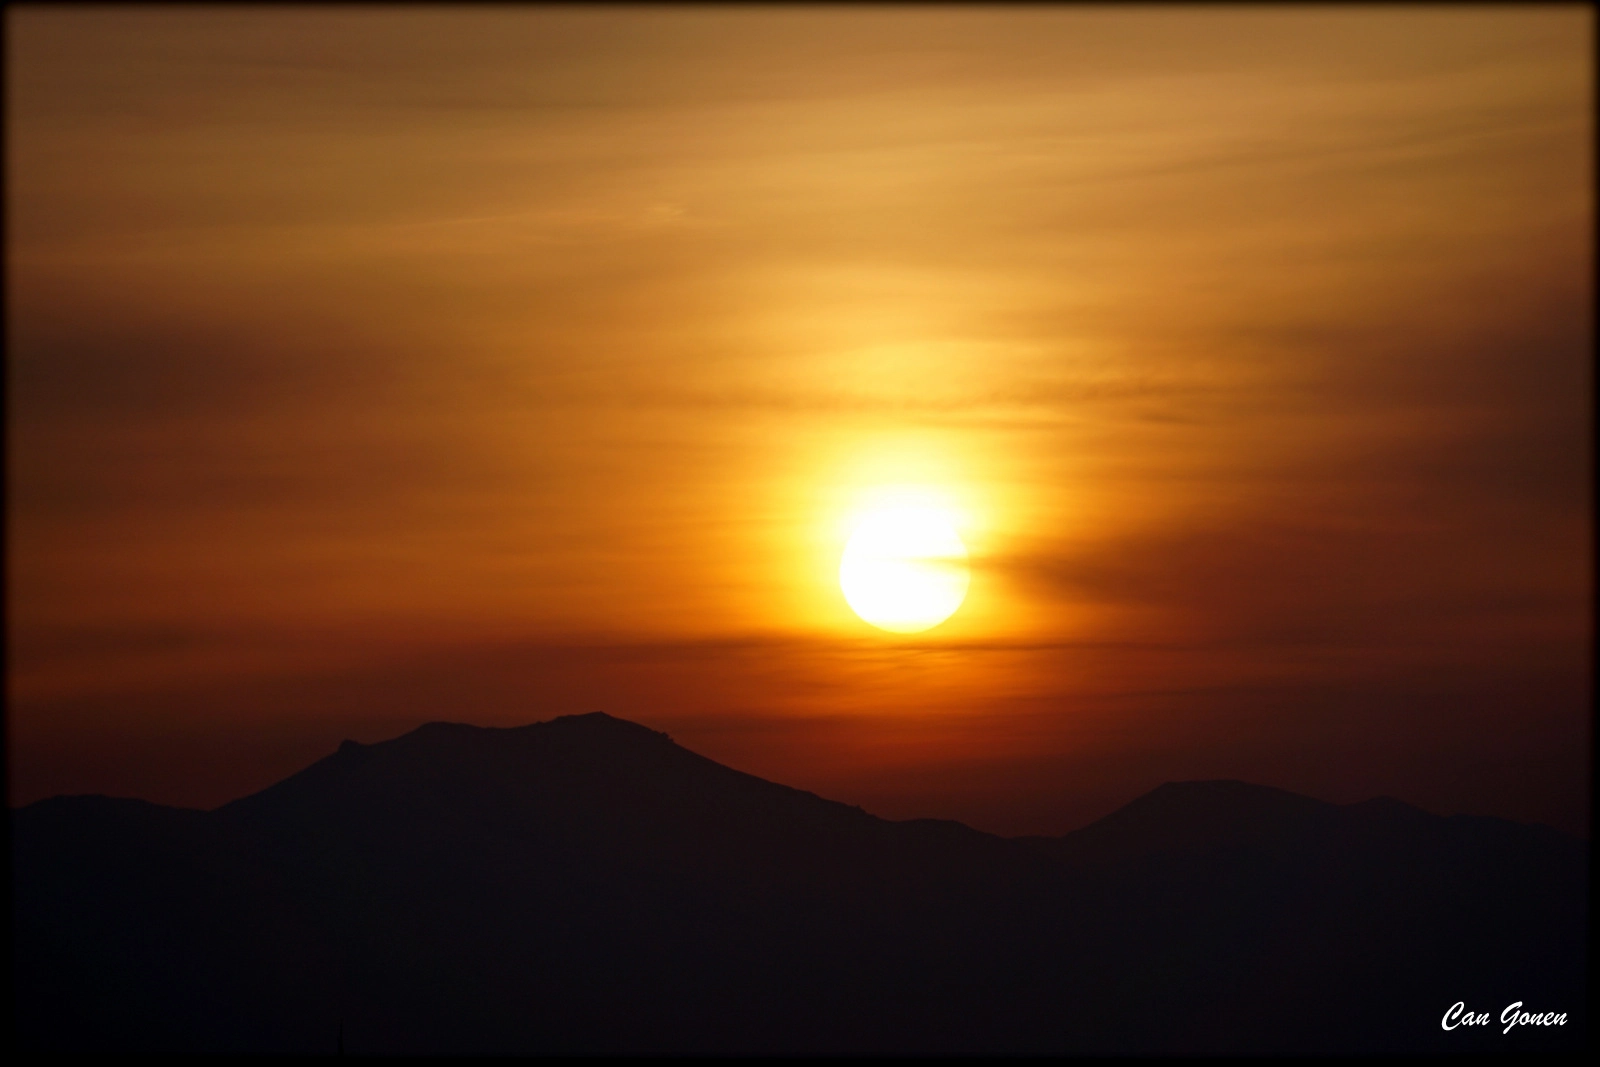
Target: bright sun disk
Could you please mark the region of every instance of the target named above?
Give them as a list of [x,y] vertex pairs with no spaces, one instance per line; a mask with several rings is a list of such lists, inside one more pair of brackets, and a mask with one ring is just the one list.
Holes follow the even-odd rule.
[[963,603],[969,583],[968,553],[948,513],[939,508],[923,506],[885,506],[866,513],[853,532],[845,548],[839,570],[840,586],[848,604],[863,620],[882,629],[902,634],[924,631],[948,619]]

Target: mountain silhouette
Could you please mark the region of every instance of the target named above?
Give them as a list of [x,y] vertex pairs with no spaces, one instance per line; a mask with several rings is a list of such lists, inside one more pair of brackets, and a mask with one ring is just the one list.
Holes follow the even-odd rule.
[[[477,1053],[1306,1053],[1572,1050],[1586,1046],[1587,844],[1549,829],[1484,818],[1439,817],[1387,798],[1341,806],[1238,781],[1168,783],[1086,828],[1059,838],[998,838],[946,820],[893,821],[719,765],[640,725],[596,713],[504,730],[434,722],[380,745],[352,743],[270,788],[205,813],[107,797],[55,797],[12,812],[15,1042],[27,1051]],[[1508,1003],[1568,1015],[1564,1027],[1441,1029],[1440,1018],[1457,1001],[1496,1018]]]

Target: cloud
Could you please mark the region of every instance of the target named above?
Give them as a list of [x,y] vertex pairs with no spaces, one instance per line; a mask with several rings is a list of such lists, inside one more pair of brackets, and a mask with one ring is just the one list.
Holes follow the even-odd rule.
[[[1525,766],[1559,765],[1581,715],[1592,531],[1592,13],[1575,10],[1010,11],[21,11],[8,13],[8,588],[22,788],[167,788],[217,800],[270,780],[349,734],[368,741],[433,717],[504,723],[596,707],[683,729],[777,779],[843,786],[909,814],[1000,813],[1007,774],[1026,780],[1036,815],[1110,802],[1120,780],[1283,772],[1276,784],[1335,783],[1367,742],[1393,782],[1470,784],[1470,766],[1502,758],[1530,701],[1539,705]],[[991,613],[956,637],[848,642],[820,534],[839,470],[872,470],[877,443],[916,435],[992,510],[972,589]],[[96,736],[125,740],[151,761],[141,768]],[[1482,738],[1448,733],[1458,712]]]

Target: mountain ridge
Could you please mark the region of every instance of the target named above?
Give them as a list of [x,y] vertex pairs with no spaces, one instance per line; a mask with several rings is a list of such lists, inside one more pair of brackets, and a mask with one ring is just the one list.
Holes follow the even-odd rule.
[[[1166,783],[1083,829],[1055,838],[1000,838],[949,820],[893,820],[723,766],[638,723],[594,713],[505,728],[436,721],[375,745],[351,742],[268,788],[206,812],[103,797],[51,798],[13,811],[14,973],[22,1046],[35,1050],[319,1051],[342,1025],[354,1051],[404,1053],[1224,1053],[1496,1050],[1495,1035],[1442,1034],[1436,1018],[1454,1001],[1516,1000],[1579,1011],[1588,875],[1583,842],[1506,821],[1432,815],[1396,801],[1339,805],[1233,780]],[[1519,1035],[1519,1049],[1568,1048],[1587,1031]]]
[[[447,735],[491,739],[498,734],[525,737],[542,728],[605,730],[613,736],[654,743],[666,742],[674,749],[726,771],[763,783],[861,811],[861,807],[827,799],[813,792],[772,782],[713,761],[677,744],[668,733],[600,711],[561,716],[510,727],[483,726],[447,720],[431,720],[393,738],[375,742],[341,741],[331,754],[265,788],[208,809],[183,808],[132,797],[114,797],[104,794],[65,794],[42,799],[12,810],[18,811],[65,798],[94,796],[189,811],[220,811],[252,800],[325,765],[340,765],[356,759],[369,759],[378,752]],[[1437,818],[1497,819],[1525,826],[1538,826],[1567,838],[1572,836],[1551,827],[1493,816],[1471,815],[1441,815],[1392,797],[1380,796],[1341,805],[1281,788],[1232,779],[1199,779],[1166,781],[1087,825],[1056,835],[1027,834],[1010,837],[971,827],[959,820],[924,817],[882,821],[897,823],[951,823],[983,835],[1008,840],[1042,841],[1069,838],[1111,820],[1118,823],[1172,801],[1211,802],[1221,797],[1271,799],[1310,811],[1315,805],[1327,809],[1380,809]]]

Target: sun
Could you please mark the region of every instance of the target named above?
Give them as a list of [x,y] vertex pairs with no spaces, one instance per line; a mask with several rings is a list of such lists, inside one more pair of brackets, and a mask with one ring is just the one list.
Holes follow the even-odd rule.
[[932,506],[892,505],[878,507],[864,513],[846,544],[839,569],[839,581],[844,597],[856,614],[872,625],[891,632],[914,633],[930,629],[956,613],[965,598],[969,582],[968,554],[948,511]]

